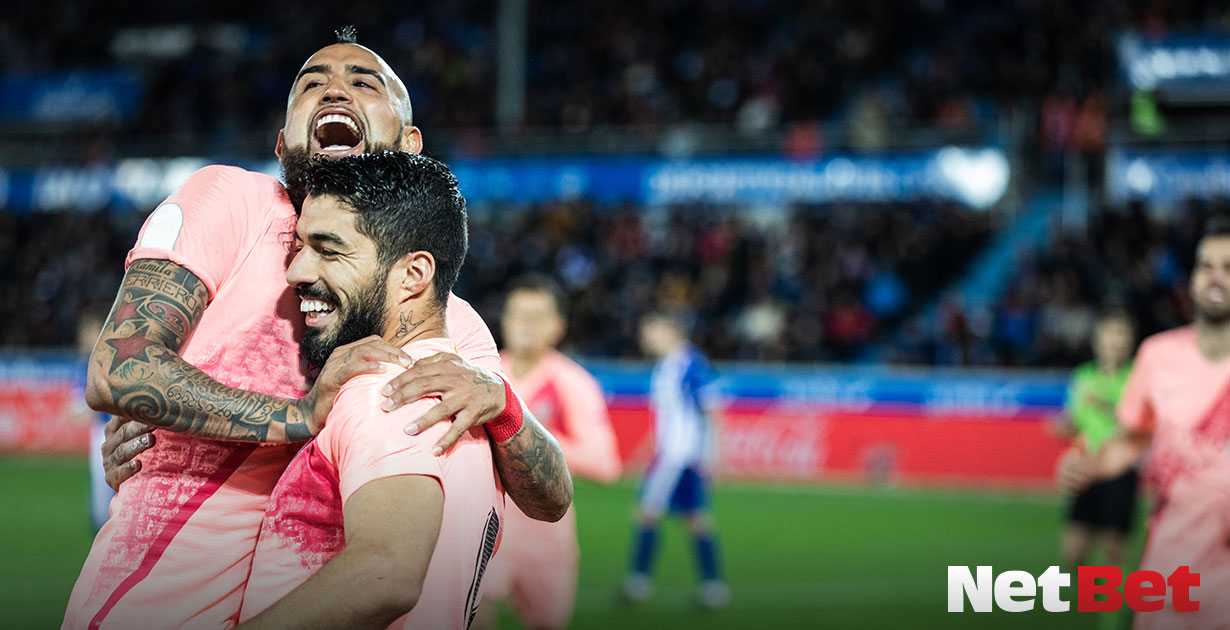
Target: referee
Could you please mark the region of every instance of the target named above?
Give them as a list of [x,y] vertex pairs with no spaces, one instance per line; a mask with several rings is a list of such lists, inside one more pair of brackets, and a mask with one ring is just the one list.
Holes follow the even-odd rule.
[[[1120,432],[1115,410],[1132,369],[1130,359],[1134,343],[1132,323],[1124,313],[1115,312],[1102,315],[1096,324],[1093,341],[1094,360],[1076,367],[1070,382],[1061,431],[1074,441],[1074,448],[1090,455],[1096,454],[1106,442]],[[1101,535],[1103,553],[1107,564],[1121,566],[1132,529],[1138,492],[1138,476],[1135,467],[1119,476],[1093,483],[1073,497],[1062,541],[1062,560],[1071,568],[1087,562],[1095,536]]]

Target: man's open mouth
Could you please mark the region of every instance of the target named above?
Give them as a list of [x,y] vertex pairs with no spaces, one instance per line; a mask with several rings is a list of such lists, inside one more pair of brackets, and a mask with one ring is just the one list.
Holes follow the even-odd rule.
[[332,302],[316,298],[301,298],[301,310],[305,315],[305,321],[308,326],[322,326],[326,324],[330,316],[334,314],[336,307]]
[[329,155],[343,155],[361,153],[364,147],[364,136],[363,129],[358,120],[352,115],[344,111],[335,110],[323,112],[318,115],[313,124],[312,135],[314,152]]

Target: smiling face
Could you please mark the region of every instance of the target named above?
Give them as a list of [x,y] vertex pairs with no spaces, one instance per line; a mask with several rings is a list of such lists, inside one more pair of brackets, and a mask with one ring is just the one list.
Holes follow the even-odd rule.
[[281,158],[286,150],[305,151],[308,157],[319,155],[337,157],[387,149],[403,150],[416,153],[421,150],[421,135],[412,125],[410,101],[404,84],[381,58],[367,48],[354,44],[336,44],[321,49],[304,63],[293,85],[284,127],[279,135],[277,153]]
[[321,367],[335,348],[374,334],[381,334],[388,311],[388,266],[379,262],[376,244],[357,230],[354,210],[332,197],[308,197],[305,202],[296,230],[296,239],[299,249],[287,271],[287,279],[301,299],[301,311],[305,313],[306,328],[301,350],[311,364]]
[[1215,235],[1204,237],[1197,248],[1197,257],[1190,284],[1191,295],[1194,303],[1198,321],[1211,324],[1219,324],[1230,322],[1230,236]]

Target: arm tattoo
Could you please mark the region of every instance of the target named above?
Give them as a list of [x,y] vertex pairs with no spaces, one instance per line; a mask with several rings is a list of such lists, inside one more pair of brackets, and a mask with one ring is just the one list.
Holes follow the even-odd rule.
[[205,286],[188,270],[167,260],[142,259],[134,262],[126,274],[110,318],[95,350],[96,364],[105,375],[113,405],[108,411],[168,430],[216,439],[262,442],[302,441],[311,437],[307,418],[298,401],[227,387],[189,364],[177,354],[202,317],[208,296]]
[[573,491],[572,482],[562,451],[556,441],[529,412],[525,409],[522,428],[511,438],[500,444],[493,445],[494,460],[505,490],[515,503],[526,515],[538,520],[555,521],[563,517],[571,503]]

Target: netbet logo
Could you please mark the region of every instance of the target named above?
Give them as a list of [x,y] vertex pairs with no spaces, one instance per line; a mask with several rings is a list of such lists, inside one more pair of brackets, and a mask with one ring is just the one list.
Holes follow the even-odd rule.
[[[1111,566],[1079,566],[1076,578],[1076,608],[1078,612],[1104,612],[1120,610],[1125,603],[1135,612],[1151,612],[1163,609],[1169,591],[1173,610],[1180,612],[1199,611],[1199,602],[1192,599],[1190,589],[1200,585],[1200,574],[1190,572],[1189,566],[1180,566],[1166,578],[1159,572],[1142,570],[1128,574],[1125,581],[1121,569]],[[1059,566],[1051,566],[1037,578],[1025,571],[1004,571],[993,578],[992,566],[978,566],[976,578],[968,566],[948,566],[948,612],[964,612],[966,598],[974,612],[990,612],[995,608],[1009,612],[1024,612],[1033,610],[1040,590],[1044,610],[1051,612],[1068,612],[1072,602],[1063,599],[1060,589],[1071,586],[1071,573],[1060,572]]]

